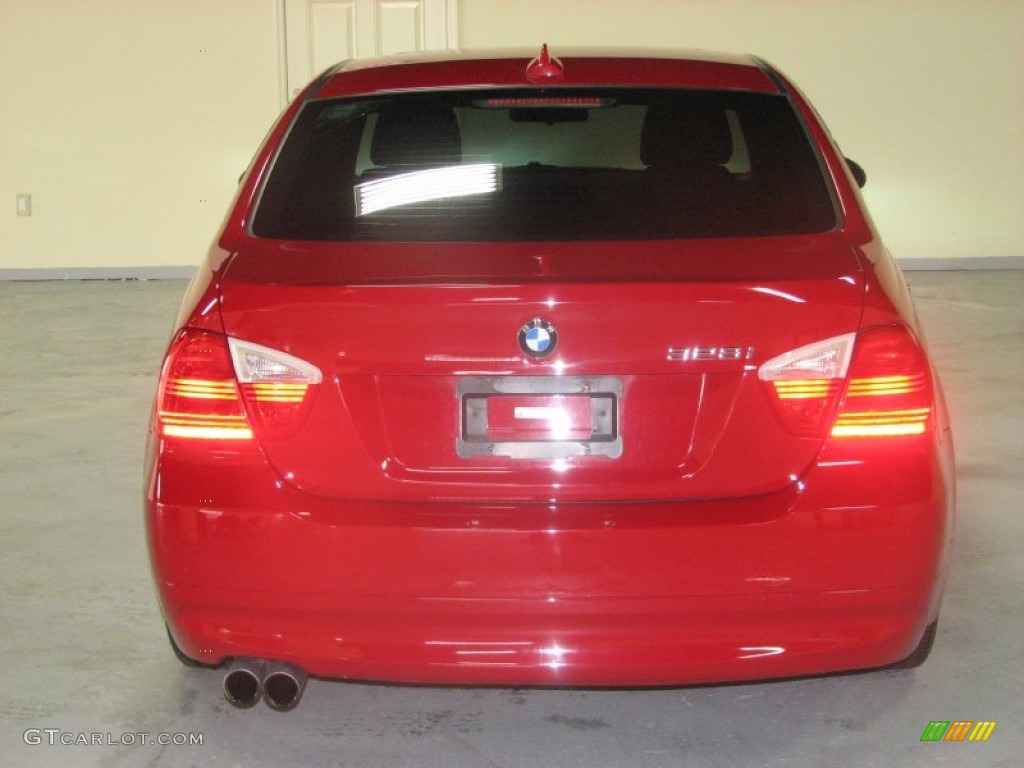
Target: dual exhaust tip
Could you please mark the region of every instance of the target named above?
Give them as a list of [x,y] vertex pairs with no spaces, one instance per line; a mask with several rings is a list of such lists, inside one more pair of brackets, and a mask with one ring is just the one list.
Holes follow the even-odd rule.
[[223,690],[226,700],[237,708],[244,709],[254,707],[262,697],[271,709],[284,712],[294,709],[298,704],[303,694],[307,679],[307,673],[297,666],[283,662],[256,659],[236,658],[230,663],[223,681]]

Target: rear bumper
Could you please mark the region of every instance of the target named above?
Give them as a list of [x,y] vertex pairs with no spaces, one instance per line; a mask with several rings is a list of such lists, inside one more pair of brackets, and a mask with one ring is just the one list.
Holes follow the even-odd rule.
[[951,454],[947,445],[930,440],[907,441],[900,452],[870,456],[851,446],[825,451],[817,466],[781,493],[727,502],[522,504],[503,505],[456,502],[372,503],[315,498],[281,485],[259,456],[211,468],[184,455],[153,450],[146,506],[150,551],[163,612],[177,643],[189,657],[214,665],[233,655],[288,660],[319,676],[409,682],[553,685],[661,685],[794,676],[882,666],[907,657],[938,612],[953,521]]

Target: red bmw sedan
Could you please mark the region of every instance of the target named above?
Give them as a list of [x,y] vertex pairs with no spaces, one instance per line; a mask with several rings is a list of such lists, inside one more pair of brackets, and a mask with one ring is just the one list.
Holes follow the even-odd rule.
[[945,405],[904,280],[864,209],[861,167],[845,159],[813,108],[788,79],[761,59],[690,52],[546,51],[447,53],[344,63],[324,73],[288,107],[258,151],[219,234],[185,296],[161,371],[146,456],[145,512],[154,577],[173,647],[185,663],[226,667],[225,694],[235,705],[295,706],[307,676],[419,683],[634,686],[763,679],[921,663],[934,640],[953,527],[954,453]]

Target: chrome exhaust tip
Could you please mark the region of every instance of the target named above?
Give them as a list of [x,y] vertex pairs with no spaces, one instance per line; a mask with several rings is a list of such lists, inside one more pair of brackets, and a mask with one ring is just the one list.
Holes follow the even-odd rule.
[[223,680],[223,691],[225,699],[231,704],[237,708],[243,709],[250,708],[259,702],[262,694],[265,663],[259,660],[236,658],[230,663]]
[[288,711],[294,709],[298,704],[302,696],[307,680],[307,673],[302,669],[294,665],[282,662],[271,662],[263,681],[263,691],[266,702],[269,707],[277,711]]

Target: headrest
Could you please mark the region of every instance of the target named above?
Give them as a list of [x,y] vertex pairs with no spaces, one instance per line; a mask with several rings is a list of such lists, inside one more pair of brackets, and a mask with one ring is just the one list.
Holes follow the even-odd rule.
[[730,161],[733,151],[730,127],[724,112],[720,109],[713,109],[697,102],[690,109],[683,105],[670,107],[650,106],[646,115],[641,136],[641,161],[648,166],[673,166],[698,164],[722,165]]
[[461,140],[456,116],[452,108],[410,103],[390,107],[379,113],[371,146],[370,157],[374,164],[380,166],[409,165],[413,166],[457,164],[461,162]]

